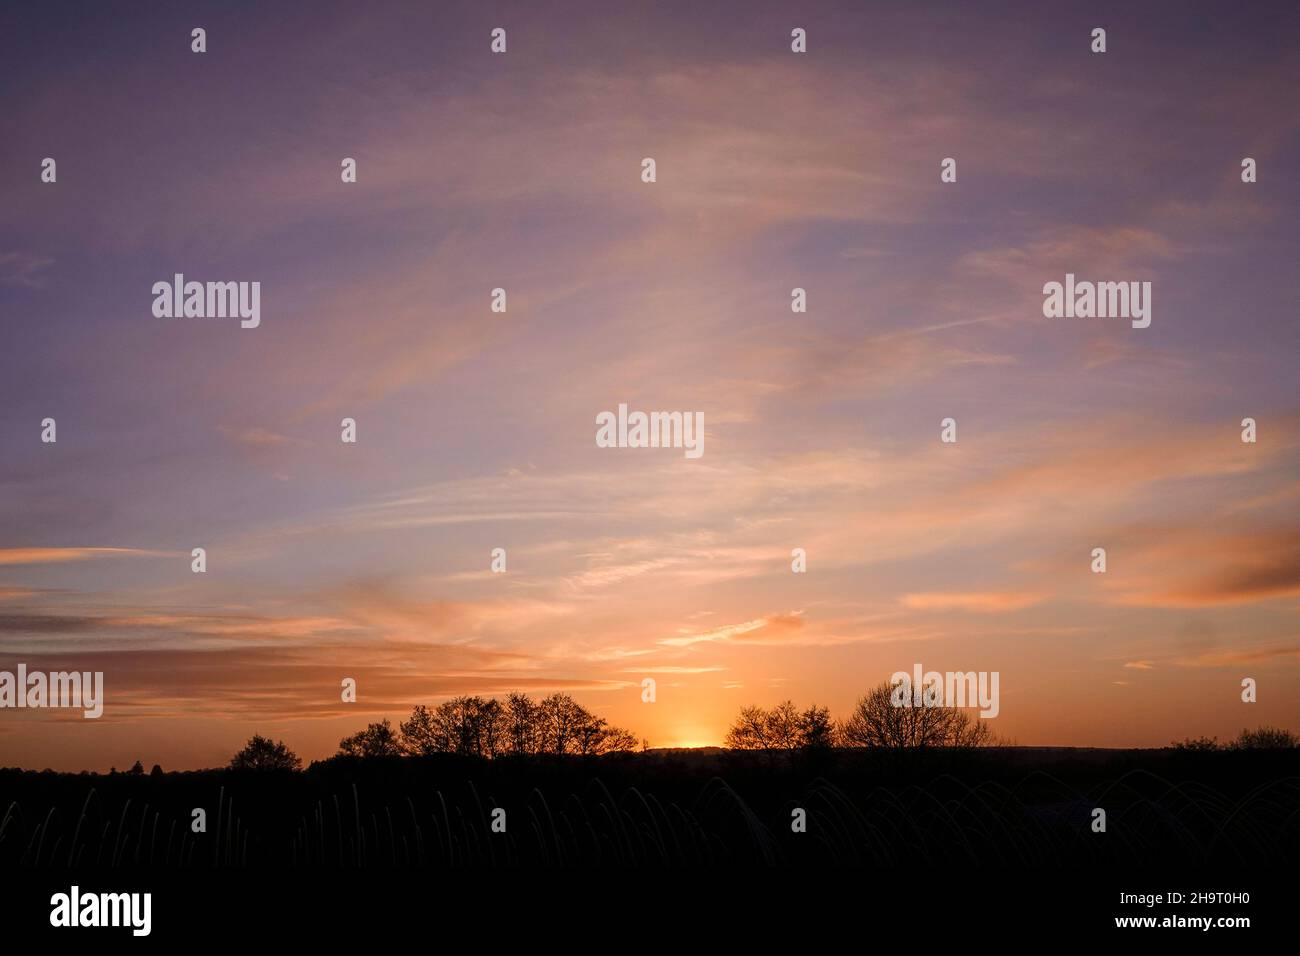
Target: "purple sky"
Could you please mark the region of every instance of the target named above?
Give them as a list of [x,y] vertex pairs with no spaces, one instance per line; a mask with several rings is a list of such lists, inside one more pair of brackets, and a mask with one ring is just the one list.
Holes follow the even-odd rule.
[[[0,15],[0,399],[0,662],[104,670],[109,694],[104,719],[0,711],[0,763],[77,769],[158,759],[167,768],[218,764],[252,731],[273,734],[313,758],[364,722],[457,694],[563,690],[657,745],[718,743],[740,704],[819,701],[838,713],[898,668],[1000,670],[1003,701],[994,730],[1023,744],[1150,745],[1271,722],[1300,730],[1300,404],[1296,387],[1300,10],[1293,4],[727,4],[48,4],[8,5]],[[618,406],[704,411],[707,454],[594,447],[595,415]],[[1153,282],[1152,327],[1117,319],[1044,319],[1042,286],[1072,272],[1082,279]],[[262,321],[154,318],[150,286],[179,272],[198,280],[261,281]],[[359,702],[339,702],[341,677],[359,679]],[[958,444],[939,443],[939,421],[958,419]],[[491,548],[507,548],[509,572],[488,572]],[[1260,681],[1259,704],[1239,702],[1245,676]],[[358,444],[339,442],[341,418],[358,420]],[[209,573],[190,573],[194,546],[208,548]],[[790,53],[791,28],[808,30],[808,54]],[[1096,546],[1109,549],[1107,575],[1088,571]],[[508,54],[488,51],[495,26],[508,29]],[[1244,416],[1259,421],[1258,444],[1239,441]],[[357,158],[358,183],[340,182],[341,158]],[[790,573],[793,547],[808,550],[808,574]],[[207,29],[208,53],[190,53],[192,27]],[[39,442],[44,417],[58,420],[58,444]],[[808,289],[808,313],[790,312],[793,287]],[[492,288],[508,290],[508,313],[489,311]],[[660,682],[654,706],[639,700],[644,676]],[[940,183],[942,158],[957,158],[958,182]],[[1088,50],[1095,26],[1109,31],[1105,55]],[[1258,160],[1258,183],[1240,182],[1245,156]],[[57,183],[39,181],[45,156],[58,160]],[[657,160],[657,183],[639,181],[645,156]]]

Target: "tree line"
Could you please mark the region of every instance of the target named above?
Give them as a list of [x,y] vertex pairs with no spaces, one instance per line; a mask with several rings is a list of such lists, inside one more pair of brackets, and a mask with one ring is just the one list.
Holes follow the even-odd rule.
[[770,709],[754,706],[744,707],[728,731],[725,744],[728,748],[742,750],[810,750],[837,747],[863,747],[896,751],[925,749],[934,747],[963,748],[986,746],[998,743],[987,724],[958,708],[941,706],[898,707],[891,701],[892,687],[887,681],[861,697],[848,717],[841,721],[832,720],[828,709],[814,704],[801,711],[788,699]]
[[634,734],[593,714],[567,694],[557,693],[537,701],[521,693],[510,693],[504,701],[476,696],[459,696],[431,708],[424,705],[415,706],[409,718],[394,729],[386,719],[340,741],[340,754],[350,756],[416,756],[443,753],[490,758],[505,755],[528,755],[537,754],[594,756],[637,749],[638,741]]
[[[556,693],[537,701],[517,691],[503,700],[463,695],[432,707],[419,705],[395,729],[387,718],[340,740],[338,755],[354,757],[390,757],[444,754],[489,758],[512,755],[594,756],[636,750],[640,745],[634,734],[592,713],[567,694]],[[285,745],[255,734],[230,763],[230,769],[300,769],[302,760]]]
[[[511,693],[503,701],[475,696],[456,697],[434,707],[416,705],[409,718],[394,728],[387,718],[341,740],[338,755],[356,757],[398,757],[446,753],[489,758],[510,755],[598,755],[636,750],[639,742],[631,732],[609,724],[561,692],[536,701],[522,693]],[[726,734],[725,747],[737,750],[810,750],[853,746],[907,751],[932,747],[979,747],[997,742],[986,725],[956,707],[893,707],[890,684],[883,683],[861,698],[846,720],[834,721],[827,708],[814,704],[802,710],[787,700],[770,709],[745,706]],[[282,743],[255,735],[231,761],[231,769],[299,769],[302,761]]]
[[[744,707],[728,731],[724,746],[739,750],[810,750],[839,747],[905,751],[933,748],[968,748],[1003,745],[986,724],[962,709],[943,706],[896,707],[892,701],[893,685],[883,683],[861,698],[847,718],[838,722],[832,719],[827,708],[813,705],[801,710],[787,700],[770,709],[754,706]],[[1216,738],[1189,738],[1169,745],[1179,751],[1284,750],[1300,746],[1300,736],[1282,728],[1263,726],[1253,730],[1245,729],[1233,740],[1222,743]]]
[[[511,755],[600,755],[638,749],[636,736],[594,715],[568,695],[557,693],[537,701],[521,693],[511,693],[503,700],[462,695],[431,708],[421,704],[394,729],[387,718],[341,740],[338,755],[358,757],[414,756],[445,753],[488,758]],[[726,734],[725,747],[737,750],[814,750],[841,747],[904,751],[932,748],[973,748],[1000,744],[987,725],[962,709],[940,706],[897,707],[891,702],[892,686],[884,682],[862,697],[844,720],[834,721],[827,708],[814,704],[802,710],[787,700],[771,708],[744,706]],[[1225,744],[1211,738],[1190,739],[1170,745],[1180,751],[1286,749],[1300,745],[1300,737],[1282,728],[1262,727]],[[301,769],[302,760],[282,743],[255,734],[230,763],[230,769]]]
[[1171,745],[1174,749],[1184,751],[1272,750],[1288,749],[1300,746],[1300,737],[1286,729],[1268,726],[1262,726],[1253,730],[1244,728],[1235,739],[1222,743],[1215,737],[1186,738],[1182,741],[1175,741]]

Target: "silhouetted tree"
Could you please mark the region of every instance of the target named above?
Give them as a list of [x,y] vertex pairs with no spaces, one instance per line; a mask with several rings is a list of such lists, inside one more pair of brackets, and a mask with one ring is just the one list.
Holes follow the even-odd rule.
[[134,775],[144,775],[145,771],[141,761],[137,760],[129,770],[128,773]]
[[766,749],[783,750],[830,748],[835,742],[835,728],[828,709],[814,704],[801,713],[788,699],[769,711],[757,706],[743,707],[737,719],[727,733],[725,745],[731,749],[752,750]]
[[525,694],[514,692],[509,694],[503,709],[503,724],[504,748],[506,752],[519,755],[536,753],[539,748],[539,730],[540,716],[537,705]]
[[993,742],[988,726],[957,708],[942,706],[894,706],[892,699],[893,688],[887,681],[860,699],[854,710],[841,729],[841,739],[846,745],[904,751],[936,747],[963,748],[982,746]]
[[835,727],[828,708],[813,704],[799,716],[799,747],[806,749],[828,749],[835,745]]
[[409,754],[452,753],[468,756],[493,757],[503,748],[505,719],[501,705],[496,700],[477,697],[456,697],[439,705],[432,711],[422,705],[415,707],[410,719],[400,724],[402,750]]
[[1300,745],[1300,739],[1287,729],[1265,726],[1253,730],[1243,729],[1238,737],[1231,745],[1233,749],[1242,750],[1271,749],[1289,749]]
[[457,697],[441,704],[434,710],[434,721],[442,738],[446,741],[447,751],[466,756],[474,755],[478,753],[477,734],[478,715],[482,702],[478,697]]
[[600,753],[626,753],[635,751],[639,745],[635,734],[623,728],[607,725],[600,743]]
[[743,750],[755,750],[767,748],[767,714],[761,707],[755,706],[742,707],[739,716],[727,733],[725,744],[728,748]]
[[301,767],[301,759],[295,754],[281,741],[273,742],[268,738],[255,734],[249,740],[245,747],[233,756],[229,764],[231,770],[255,770],[259,771],[296,770]]
[[637,743],[635,735],[623,729],[609,725],[608,721],[584,711],[585,719],[579,726],[575,735],[576,743],[575,748],[577,753],[588,756],[636,750]]
[[767,746],[772,749],[789,750],[797,749],[800,742],[799,726],[800,722],[799,712],[791,701],[787,700],[780,703],[766,714],[766,728]]
[[566,694],[555,694],[537,703],[525,695],[512,692],[504,705],[495,699],[469,696],[456,697],[434,707],[415,706],[409,719],[400,723],[396,734],[385,720],[340,742],[340,754],[362,756],[405,754],[418,755],[445,753],[491,758],[504,754],[525,754],[538,753],[596,755],[632,750],[638,745],[635,735],[592,714]]
[[563,755],[575,749],[577,735],[589,716],[582,707],[567,694],[555,693],[541,701],[538,706],[540,751],[548,754]]
[[399,724],[402,749],[408,754],[417,756],[445,752],[447,748],[445,740],[439,732],[431,712],[423,705],[418,705],[413,709],[410,719]]
[[434,722],[450,751],[465,756],[491,756],[495,753],[500,736],[501,709],[495,700],[485,700],[480,697],[461,696],[448,701],[438,706],[434,713]]
[[366,729],[340,741],[340,754],[358,757],[385,757],[402,755],[401,743],[386,717],[382,722],[369,724]]
[[504,751],[506,738],[505,727],[505,710],[496,699],[492,698],[481,703],[476,718],[476,735],[478,750],[482,756],[492,758]]

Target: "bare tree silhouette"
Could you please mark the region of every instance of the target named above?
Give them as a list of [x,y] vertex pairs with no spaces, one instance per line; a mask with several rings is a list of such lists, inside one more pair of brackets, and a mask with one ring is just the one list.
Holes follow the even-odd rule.
[[861,698],[846,721],[837,727],[827,708],[814,704],[800,712],[791,701],[784,701],[769,710],[756,706],[743,707],[726,735],[725,746],[739,750],[766,750],[823,749],[837,746],[908,750],[936,747],[963,748],[989,745],[995,741],[987,726],[958,708],[939,706],[898,707],[892,704],[890,683],[883,683]]
[[508,695],[504,709],[505,752],[520,755],[536,753],[540,747],[540,738],[539,729],[540,717],[538,705],[525,694],[514,692]]
[[584,709],[567,694],[556,693],[542,700],[539,705],[541,752],[558,755],[563,755],[575,749],[576,739],[588,716]]
[[934,705],[920,706],[895,706],[891,699],[893,688],[886,681],[862,697],[840,729],[840,741],[847,746],[878,748],[897,751],[908,751],[935,747],[964,748],[984,746],[994,742],[989,727],[958,708]]
[[502,755],[553,754],[595,755],[634,750],[639,746],[635,735],[591,713],[566,694],[556,693],[538,702],[520,693],[510,693],[505,702],[474,696],[458,696],[432,708],[418,704],[394,735],[386,720],[341,742],[341,753],[362,756],[404,754],[417,756],[441,753],[490,758]]
[[739,716],[727,733],[725,744],[729,748],[743,750],[767,749],[768,745],[767,728],[767,714],[761,707],[753,706],[742,707]]
[[795,749],[801,746],[799,712],[791,701],[787,700],[778,704],[767,714],[766,731],[768,746],[774,749],[789,750]]
[[408,754],[453,753],[468,756],[495,756],[502,748],[505,736],[503,709],[497,700],[463,696],[444,702],[431,711],[422,704],[413,710],[410,719],[400,724],[402,750]]
[[781,750],[829,748],[835,744],[835,728],[828,709],[814,704],[801,713],[790,700],[786,700],[769,711],[757,706],[743,707],[739,716],[727,733],[725,744],[731,749],[752,750],[770,749]]

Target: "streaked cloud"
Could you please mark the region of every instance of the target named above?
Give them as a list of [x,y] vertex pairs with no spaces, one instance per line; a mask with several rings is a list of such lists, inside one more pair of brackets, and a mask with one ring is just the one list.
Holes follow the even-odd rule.
[[118,557],[154,557],[175,556],[175,552],[125,548],[101,547],[29,547],[25,548],[0,548],[0,565],[32,565],[87,561],[95,559]]
[[986,613],[1013,611],[1028,607],[1043,600],[1043,595],[1016,593],[917,593],[904,595],[900,602],[906,607],[918,610],[959,610]]

